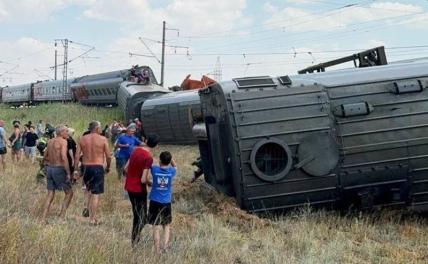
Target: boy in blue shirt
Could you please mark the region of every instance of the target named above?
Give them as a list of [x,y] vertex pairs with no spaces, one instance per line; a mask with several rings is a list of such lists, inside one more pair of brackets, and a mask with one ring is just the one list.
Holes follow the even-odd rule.
[[160,162],[159,166],[153,165],[151,169],[152,181],[152,186],[149,198],[150,199],[149,212],[149,223],[153,225],[153,235],[156,253],[160,254],[160,231],[162,225],[164,232],[163,246],[162,249],[166,250],[168,246],[170,234],[170,225],[172,221],[171,203],[172,191],[172,182],[177,170],[175,161],[173,160],[170,152],[166,151],[161,153],[159,158]]

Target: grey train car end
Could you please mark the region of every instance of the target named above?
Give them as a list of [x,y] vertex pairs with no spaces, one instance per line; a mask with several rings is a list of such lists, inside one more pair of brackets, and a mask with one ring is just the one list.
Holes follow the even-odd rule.
[[366,68],[291,76],[243,78],[211,86],[200,91],[201,105],[206,126],[206,138],[200,138],[200,146],[204,167],[205,180],[220,191],[235,197],[241,208],[257,213],[284,210],[307,204],[340,207],[374,208],[388,206],[398,206],[420,211],[428,208],[428,62],[413,62]]
[[192,128],[194,124],[202,122],[202,119],[200,107],[200,99],[198,93],[195,89],[191,91],[183,91],[171,93],[154,98],[145,101],[141,109],[141,116],[146,134],[155,133],[159,135],[162,142],[170,144],[195,144],[198,142],[192,133]]
[[142,104],[148,99],[154,97],[170,92],[169,90],[160,86],[156,84],[151,83],[147,84],[141,84],[134,82],[130,82],[126,81],[121,83],[118,91],[117,98],[117,102],[119,106],[124,114],[125,120],[129,120],[138,117],[140,117]]

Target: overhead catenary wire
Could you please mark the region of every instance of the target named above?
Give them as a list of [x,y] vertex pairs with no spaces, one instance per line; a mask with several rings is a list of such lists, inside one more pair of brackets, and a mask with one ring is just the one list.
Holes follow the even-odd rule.
[[[294,32],[286,34],[276,34],[273,36],[248,40],[244,39],[230,43],[224,43],[215,45],[207,46],[205,45],[202,50],[207,50],[217,48],[235,47],[239,45],[240,48],[245,47],[254,47],[254,43],[262,42],[263,46],[266,46],[268,40],[274,40],[278,41],[281,37],[286,37],[287,43],[293,42],[293,37],[311,33],[314,31],[304,31],[302,32]],[[360,22],[351,24],[346,27],[351,27],[363,25],[368,24],[375,22],[379,22],[387,20],[397,19],[402,18],[402,19],[407,18],[411,16],[423,15],[428,14],[422,10],[421,12],[417,12],[409,14],[409,13],[402,15],[393,16],[389,16],[377,19],[371,19],[367,21]],[[344,32],[356,32],[362,29],[349,29]],[[344,34],[341,32],[336,32],[334,33],[329,33],[330,36],[332,34],[337,35]],[[340,25],[333,27],[329,27],[329,31],[330,29],[343,27]],[[369,26],[364,28],[364,30],[368,28],[373,26]],[[320,36],[323,37],[324,35]]]

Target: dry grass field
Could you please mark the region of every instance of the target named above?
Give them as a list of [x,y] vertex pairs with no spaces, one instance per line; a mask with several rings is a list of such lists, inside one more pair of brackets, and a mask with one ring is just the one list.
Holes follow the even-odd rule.
[[[131,247],[130,232],[132,215],[129,202],[124,200],[122,187],[113,170],[106,178],[106,191],[102,198],[100,214],[102,225],[93,228],[82,216],[83,195],[79,184],[74,187],[75,195],[64,223],[57,219],[62,194],[57,195],[47,225],[39,220],[45,196],[45,185],[36,182],[37,166],[24,161],[18,164],[10,164],[6,171],[0,171],[0,263],[240,263],[428,263],[428,218],[421,216],[410,215],[404,212],[388,211],[359,214],[347,214],[322,210],[316,211],[306,208],[268,219],[248,214],[238,209],[232,199],[204,188],[202,180],[189,184],[193,169],[190,164],[198,155],[196,146],[160,146],[157,152],[164,149],[170,150],[180,165],[174,188],[172,243],[170,250],[159,257],[153,256],[151,233],[151,226],[143,228],[143,242],[133,251]],[[8,121],[8,128],[10,132],[10,122],[15,116],[25,121],[43,119],[56,124],[63,122],[77,129],[79,135],[90,120],[97,119],[104,122],[121,116],[117,109],[101,109],[72,105],[44,105],[30,109],[10,109],[0,105],[0,118]]]

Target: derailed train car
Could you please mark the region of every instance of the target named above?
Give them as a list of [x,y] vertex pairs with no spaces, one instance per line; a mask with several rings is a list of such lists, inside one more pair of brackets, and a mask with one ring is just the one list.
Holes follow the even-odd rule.
[[74,98],[78,101],[83,104],[116,104],[116,97],[119,85],[127,78],[128,70],[119,70],[110,72],[91,75],[76,78],[74,82],[70,84],[70,88],[72,92]]
[[200,91],[201,103],[206,129],[206,139],[200,138],[200,146],[206,181],[217,189],[235,198],[242,208],[257,213],[288,209],[306,204],[339,207],[355,206],[361,208],[369,208],[387,206],[397,206],[426,211],[428,203],[428,62],[413,62],[366,68],[292,76],[243,78],[210,86]]
[[193,136],[192,129],[195,124],[203,122],[201,112],[198,91],[194,90],[190,91],[183,91],[166,94],[145,101],[141,109],[141,119],[143,120],[145,132],[147,134],[155,133],[159,135],[163,143],[174,144],[196,144],[197,142],[195,137]]
[[151,82],[145,84],[133,82],[126,81],[121,83],[118,92],[117,97],[117,101],[118,105],[121,109],[124,114],[125,120],[128,120],[140,117],[142,104],[148,99],[154,97],[170,92],[169,90],[163,87]]

